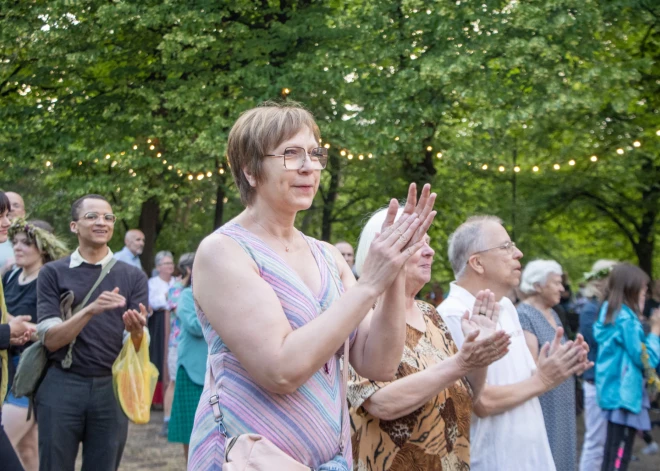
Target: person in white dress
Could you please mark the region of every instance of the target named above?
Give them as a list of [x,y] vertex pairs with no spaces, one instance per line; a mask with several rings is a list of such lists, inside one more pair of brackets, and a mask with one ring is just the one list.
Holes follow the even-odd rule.
[[[471,425],[471,471],[552,471],[556,469],[550,449],[538,396],[562,383],[569,376],[580,373],[591,366],[586,357],[588,348],[582,339],[560,345],[560,337],[542,347],[537,365],[528,349],[515,306],[505,295],[520,284],[522,253],[511,240],[500,219],[492,216],[476,216],[468,219],[450,236],[448,254],[456,279],[451,285],[448,297],[437,309],[445,321],[458,347],[465,342],[460,321],[467,310],[472,317],[483,313],[471,313],[476,294],[481,290],[490,289],[501,306],[498,327],[511,335],[511,344],[507,355],[489,366],[485,385],[474,407],[474,415]],[[563,330],[558,328],[558,334],[563,334]]]

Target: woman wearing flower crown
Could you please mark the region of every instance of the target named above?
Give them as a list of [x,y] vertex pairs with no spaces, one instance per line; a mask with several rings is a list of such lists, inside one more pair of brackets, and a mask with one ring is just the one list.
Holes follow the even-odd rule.
[[[36,324],[37,304],[37,278],[40,270],[45,263],[61,258],[68,253],[66,247],[48,230],[49,225],[41,221],[26,221],[22,219],[15,219],[7,232],[13,246],[16,268],[6,273],[2,280],[4,288],[6,304],[9,316],[30,315],[32,324]],[[3,426],[26,471],[35,471],[39,469],[37,425],[33,413],[28,421],[28,397],[17,398],[9,391],[3,409]],[[12,347],[10,351],[10,368],[16,369],[21,354],[30,342],[24,345]]]

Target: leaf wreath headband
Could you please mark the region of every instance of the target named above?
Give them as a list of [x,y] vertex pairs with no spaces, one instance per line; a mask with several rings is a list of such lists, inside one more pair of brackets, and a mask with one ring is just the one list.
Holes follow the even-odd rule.
[[8,230],[8,234],[11,241],[18,233],[25,233],[29,242],[36,245],[39,251],[48,255],[51,261],[60,259],[67,255],[69,251],[65,244],[59,240],[56,236],[48,231],[37,226],[33,223],[21,218],[17,218],[12,223]]
[[587,282],[601,280],[608,277],[614,267],[610,266],[599,270],[594,272],[588,272],[584,273],[584,280]]

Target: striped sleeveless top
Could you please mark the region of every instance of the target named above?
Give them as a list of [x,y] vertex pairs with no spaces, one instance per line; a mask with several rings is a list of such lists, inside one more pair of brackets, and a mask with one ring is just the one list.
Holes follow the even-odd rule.
[[[249,375],[212,327],[198,305],[197,311],[209,349],[207,368],[211,368],[217,385],[220,408],[224,416],[223,422],[230,437],[246,433],[256,433],[266,437],[282,450],[303,464],[318,469],[324,463],[328,464],[319,469],[346,471],[352,469],[349,415],[346,402],[342,400],[340,384],[342,379],[339,360],[343,346],[327,364],[328,369],[322,368],[294,393],[286,395],[272,393],[258,385]],[[256,263],[261,277],[268,283],[276,294],[292,328],[296,329],[313,320],[340,297],[334,277],[343,291],[336,263],[331,253],[322,243],[303,234],[313,254],[321,274],[321,287],[319,293],[312,293],[295,271],[274,251],[260,239],[237,223],[228,223],[216,232],[230,237],[240,245]],[[225,438],[220,432],[209,403],[210,394],[209,377],[207,373],[203,392],[197,409],[190,444],[189,470],[221,470],[224,459]],[[344,445],[343,456],[337,456],[340,430]],[[341,413],[344,408],[343,423],[339,424]]]

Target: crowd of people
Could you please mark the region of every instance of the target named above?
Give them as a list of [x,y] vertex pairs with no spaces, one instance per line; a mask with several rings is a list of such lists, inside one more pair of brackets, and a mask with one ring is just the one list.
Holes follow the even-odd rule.
[[[649,453],[658,448],[648,433],[652,428],[650,409],[660,384],[656,371],[660,358],[660,309],[647,294],[650,278],[635,265],[605,260],[596,262],[580,292],[578,333],[573,333],[560,306],[565,299],[566,275],[555,260],[534,260],[522,265],[523,255],[497,216],[471,216],[450,235],[447,252],[455,278],[446,295],[430,284],[435,253],[427,232],[435,217],[435,192],[411,183],[404,205],[393,199],[364,224],[356,249],[345,240],[334,246],[305,235],[293,226],[298,212],[310,208],[329,157],[313,117],[300,105],[268,103],[243,113],[230,132],[226,153],[245,210],[202,241],[195,253],[183,253],[176,264],[172,252],[158,251],[150,279],[141,268],[145,235],[138,230],[126,231],[123,250],[113,254],[109,247],[117,219],[106,197],[86,194],[72,203],[70,229],[79,243],[71,252],[45,222],[26,218],[25,205],[19,194],[0,192],[0,266],[2,270],[0,349],[2,359],[0,460],[6,470],[72,470],[82,442],[82,470],[118,470],[127,436],[128,420],[113,392],[112,365],[127,341],[138,350],[148,344],[150,360],[160,372],[152,406],[165,410],[161,435],[182,446],[189,470],[246,469],[246,463],[266,463],[266,469],[335,471],[480,470],[585,471],[627,469],[636,435],[643,432]],[[27,346],[43,344],[48,365],[33,397],[17,397],[11,392],[12,378]],[[584,402],[585,432],[581,458],[578,462],[577,412]],[[426,302],[417,296],[426,286],[434,294]]]

